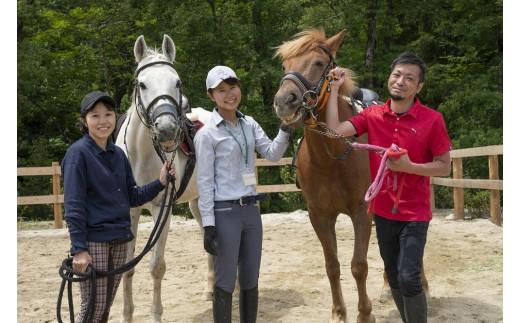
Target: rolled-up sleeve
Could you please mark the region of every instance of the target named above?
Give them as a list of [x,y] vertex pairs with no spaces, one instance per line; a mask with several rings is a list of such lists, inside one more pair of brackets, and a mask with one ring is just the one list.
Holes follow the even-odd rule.
[[199,199],[198,204],[201,215],[203,227],[215,225],[214,210],[215,184],[214,172],[215,154],[213,144],[213,140],[210,133],[203,128],[196,135],[194,139],[197,164],[197,182],[199,194]]

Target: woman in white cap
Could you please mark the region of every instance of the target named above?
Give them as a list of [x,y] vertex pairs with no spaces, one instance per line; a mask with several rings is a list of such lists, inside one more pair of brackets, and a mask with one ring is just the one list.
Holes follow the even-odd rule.
[[195,143],[197,162],[197,178],[200,197],[198,202],[204,229],[204,249],[214,256],[215,282],[213,297],[213,312],[214,322],[223,323],[231,322],[232,296],[235,286],[238,267],[238,277],[240,288],[240,296],[239,305],[241,322],[255,322],[258,308],[258,283],[262,245],[262,223],[259,208],[255,202],[266,197],[257,194],[255,187],[256,183],[255,170],[255,150],[269,160],[276,161],[282,157],[289,144],[289,134],[281,130],[273,141],[269,139],[259,124],[251,116],[246,116],[237,110],[241,100],[241,89],[240,80],[231,68],[224,66],[217,66],[209,71],[206,81],[207,95],[216,104],[211,118],[195,136]]
[[[62,162],[62,170],[64,185],[64,197],[65,217],[70,235],[73,270],[84,273],[90,264],[97,270],[107,271],[123,266],[126,260],[127,242],[134,238],[131,228],[130,207],[141,205],[155,198],[166,185],[169,162],[165,162],[160,172],[158,179],[140,187],[136,185],[129,162],[123,150],[108,140],[116,126],[116,102],[108,94],[100,91],[95,91],[86,95],[81,103],[80,127],[83,137],[70,146]],[[122,274],[96,278],[96,291],[95,308],[91,322],[107,322],[111,305],[117,290]],[[90,280],[80,282],[81,302],[81,309],[76,321],[83,322],[90,297]],[[176,170],[172,167],[169,172],[173,176]]]

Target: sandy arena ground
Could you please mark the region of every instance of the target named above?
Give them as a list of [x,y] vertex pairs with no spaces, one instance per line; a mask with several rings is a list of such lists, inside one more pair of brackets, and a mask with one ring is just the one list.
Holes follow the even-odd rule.
[[[435,216],[430,225],[425,255],[425,267],[430,286],[431,296],[428,317],[430,323],[503,322],[503,229],[484,219],[457,221],[446,219],[444,214]],[[330,287],[325,271],[321,246],[304,211],[289,213],[263,215],[264,231],[263,255],[259,286],[260,293],[258,322],[329,322],[331,305]],[[51,229],[39,231],[17,231],[17,321],[30,323],[39,322],[57,322],[56,305],[61,279],[57,271],[69,248],[67,229]],[[164,309],[163,322],[212,322],[212,303],[200,299],[205,286],[206,256],[196,221],[174,216],[171,225],[166,250],[167,271],[163,283],[162,296]],[[341,214],[336,225],[342,275],[342,286],[350,322],[356,322],[357,294],[354,280],[349,271],[353,245],[353,232],[350,218]],[[393,301],[380,301],[383,265],[379,255],[375,232],[373,228],[368,254],[369,270],[367,287],[377,322],[401,322]],[[148,272],[149,253],[137,266],[134,278],[134,322],[150,322],[149,315],[153,290],[151,277]],[[122,308],[122,288],[120,288],[113,304],[109,322],[120,322]],[[151,231],[151,222],[140,224],[137,251],[141,251]],[[63,301],[62,317],[65,322],[69,321],[66,294]],[[233,309],[233,321],[238,322],[238,298],[235,293]],[[79,301],[79,285],[74,283],[76,312]]]

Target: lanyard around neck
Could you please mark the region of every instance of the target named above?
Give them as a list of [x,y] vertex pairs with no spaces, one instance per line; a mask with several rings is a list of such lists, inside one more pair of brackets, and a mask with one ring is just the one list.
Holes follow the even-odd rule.
[[225,121],[225,127],[226,131],[230,134],[238,145],[242,154],[244,157],[246,168],[248,171],[248,147],[247,138],[245,134],[242,123],[241,124],[240,120],[239,118],[237,122],[240,124],[245,143],[245,148],[246,152],[244,154],[244,152],[241,145],[237,139],[229,129],[227,123],[227,121]]

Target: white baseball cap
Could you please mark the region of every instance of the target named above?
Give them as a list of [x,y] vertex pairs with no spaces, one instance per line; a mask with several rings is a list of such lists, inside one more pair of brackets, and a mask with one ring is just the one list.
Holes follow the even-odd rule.
[[211,69],[208,73],[206,80],[206,84],[207,90],[212,89],[216,87],[223,81],[230,78],[238,80],[240,80],[232,69],[226,66],[215,66],[215,67]]

